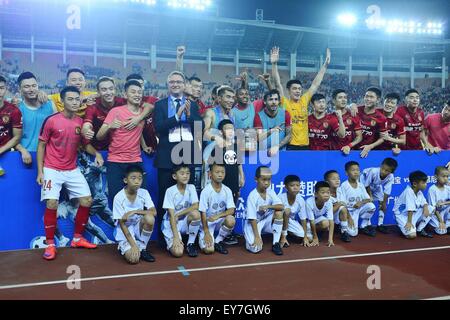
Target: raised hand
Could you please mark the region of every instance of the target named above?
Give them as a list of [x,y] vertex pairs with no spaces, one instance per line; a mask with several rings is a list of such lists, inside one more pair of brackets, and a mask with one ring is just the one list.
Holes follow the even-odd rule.
[[179,57],[183,57],[185,53],[185,46],[178,46],[177,49],[177,56]]
[[274,47],[271,49],[270,56],[270,61],[273,65],[274,64],[279,62],[279,47]]

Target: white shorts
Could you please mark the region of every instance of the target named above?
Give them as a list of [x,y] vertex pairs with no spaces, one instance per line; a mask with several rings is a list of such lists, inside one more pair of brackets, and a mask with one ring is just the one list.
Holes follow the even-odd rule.
[[[450,206],[447,206],[442,209],[441,208],[440,215],[442,219],[446,225],[446,229],[450,227]],[[447,230],[443,231],[440,231],[439,226],[439,221],[436,215],[432,213],[432,217],[429,223],[434,229],[437,234],[446,234],[447,232]]]
[[[146,249],[146,245],[142,238],[141,229],[141,218],[138,221],[128,226],[127,227],[131,235],[135,241],[140,251],[144,250]],[[127,251],[131,249],[131,245],[127,240],[120,227],[120,225],[117,225],[114,234],[115,239],[118,243],[118,249],[123,256]]]
[[303,238],[304,236],[304,230],[300,222],[291,218],[289,218],[289,222],[287,231],[290,233],[294,234],[296,237],[300,237]]
[[[214,241],[214,234],[216,230],[218,231],[222,225],[225,219],[224,217],[221,218],[213,222],[207,222],[209,231],[210,234]],[[202,226],[200,226],[199,235],[199,245],[202,250],[206,248],[206,245],[204,239],[205,234]]]
[[[327,220],[328,220],[326,216],[323,215],[316,218],[315,217],[314,224],[316,225],[321,222]],[[311,229],[310,223],[308,220],[307,225],[307,237],[310,239],[314,238],[313,237]]]
[[[423,209],[419,209],[413,213],[412,220],[412,226],[410,230],[408,232],[405,228],[406,225],[408,220],[408,214],[407,212],[401,213],[394,213],[394,216],[396,220],[398,226],[403,234],[403,235],[407,236],[417,232],[416,227],[418,221],[422,218],[423,214]],[[428,206],[429,211],[431,214],[434,210],[434,207],[429,205]]]
[[[256,253],[262,250],[262,247],[258,248],[254,246],[253,245],[255,241],[255,235],[254,235],[252,226],[249,220],[245,220],[244,223],[244,235],[246,242],[246,248],[251,252]],[[273,230],[272,226],[273,222],[273,214],[269,215],[269,216],[262,220],[257,222],[257,229],[260,236],[264,233],[268,233],[273,234]]]
[[[169,220],[164,220],[162,224],[162,232],[165,238],[167,246],[167,250],[171,249],[173,245],[173,240],[174,236],[172,230]],[[188,215],[185,215],[183,219],[177,221],[177,228],[180,239],[182,235],[188,234]]]
[[50,199],[55,200],[59,200],[62,187],[65,186],[68,192],[69,199],[79,198],[91,196],[89,186],[85,178],[81,172],[79,168],[73,170],[67,171],[61,171],[43,167],[44,182],[41,187],[41,201]]
[[337,225],[341,224],[340,223],[340,220],[339,215],[342,210],[344,207],[345,206],[340,206],[337,211],[338,212],[333,212],[334,219],[334,223]]
[[382,186],[379,186],[379,188],[375,190],[371,190],[372,192],[372,199],[375,201],[380,201],[380,202],[384,200],[384,191]]

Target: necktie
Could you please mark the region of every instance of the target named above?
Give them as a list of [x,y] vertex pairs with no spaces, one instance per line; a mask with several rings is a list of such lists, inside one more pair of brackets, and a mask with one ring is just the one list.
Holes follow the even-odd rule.
[[181,99],[175,99],[176,105],[176,111],[178,114],[178,111],[181,106]]

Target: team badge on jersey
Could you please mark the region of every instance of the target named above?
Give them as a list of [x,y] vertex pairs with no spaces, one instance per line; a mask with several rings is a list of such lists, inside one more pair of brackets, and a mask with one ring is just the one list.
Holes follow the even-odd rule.
[[371,122],[371,126],[375,126],[376,124],[376,120],[373,120],[372,118]]
[[391,129],[396,129],[396,124],[394,123],[391,124]]
[[78,135],[80,135],[81,131],[81,128],[80,127],[76,127],[75,129],[75,133]]
[[3,117],[2,115],[2,121],[5,123],[3,124],[8,124],[10,120],[10,117],[8,115],[4,115]]
[[324,122],[323,125],[323,126],[325,129],[328,128],[329,125],[328,122]]
[[349,117],[346,121],[347,125],[351,125],[352,123],[352,119],[350,118]]

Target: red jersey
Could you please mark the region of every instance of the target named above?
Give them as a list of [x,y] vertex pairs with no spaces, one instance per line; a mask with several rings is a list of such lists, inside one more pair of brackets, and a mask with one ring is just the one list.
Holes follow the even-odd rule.
[[[392,118],[386,117],[386,126],[389,136],[395,138],[399,138],[400,136],[405,134],[405,130],[404,121],[398,116],[394,114]],[[385,141],[379,147],[380,150],[390,150],[396,146],[391,142]],[[404,145],[398,145],[399,149],[404,149]]]
[[214,107],[212,106],[206,106],[206,104],[202,101],[199,99],[196,101],[195,101],[199,107],[199,111],[200,115],[202,115],[209,109]]
[[44,167],[64,171],[74,170],[77,166],[77,150],[82,141],[86,145],[86,140],[82,140],[81,129],[83,122],[82,118],[76,115],[72,119],[66,118],[62,111],[46,118],[41,128],[39,140],[44,141],[46,145],[44,157]]
[[[114,107],[121,106],[127,103],[126,99],[115,96],[112,108],[108,108],[103,105],[100,98],[96,99],[94,104],[87,107],[84,119],[84,123],[90,123],[92,124],[95,135],[97,134],[105,119],[109,111]],[[97,150],[107,150],[110,141],[109,136],[104,140],[97,140],[95,136],[91,141],[92,146]]]
[[309,150],[331,150],[332,134],[337,132],[339,129],[339,124],[337,118],[331,115],[327,115],[321,119],[317,119],[313,114],[308,116],[309,143]]
[[14,105],[5,101],[3,103],[3,107],[0,108],[0,146],[4,146],[8,141],[12,139],[13,135],[13,128],[22,129],[22,114],[20,110]]
[[[147,146],[153,148],[151,149],[156,150],[157,145],[156,132],[154,125],[154,110],[145,120],[145,122],[143,132],[143,136]],[[158,100],[158,98],[153,96],[144,96],[143,98],[143,102],[151,104],[155,106],[155,105]]]
[[[331,147],[332,150],[341,150],[345,146],[349,145],[356,137],[356,131],[362,131],[361,125],[361,121],[358,116],[352,117],[350,112],[346,112],[346,113],[342,115],[343,120],[345,127],[345,138],[340,138],[337,134],[337,132],[333,132],[332,136]],[[334,114],[330,114],[330,116],[334,116],[337,122],[337,116]]]
[[[386,118],[381,110],[375,109],[375,112],[371,114],[366,114],[364,111],[364,106],[358,106],[358,115],[361,119],[362,135],[362,140],[359,146],[369,145],[377,141],[380,137],[380,133],[386,131]],[[374,149],[380,149],[378,147]]]
[[423,129],[425,116],[424,117],[424,112],[421,108],[417,108],[413,114],[405,105],[398,107],[398,108],[395,114],[401,118],[404,122],[405,129],[406,133],[406,146],[403,148],[406,150],[422,150],[422,145],[420,139],[420,133]]

